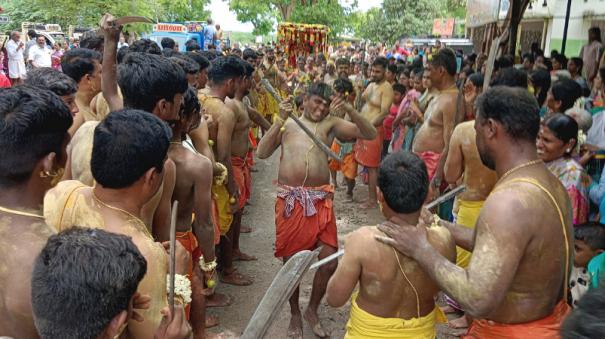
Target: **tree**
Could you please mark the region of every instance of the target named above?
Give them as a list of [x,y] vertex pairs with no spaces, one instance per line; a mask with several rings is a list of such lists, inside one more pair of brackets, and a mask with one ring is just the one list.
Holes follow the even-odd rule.
[[146,16],[158,21],[173,21],[202,20],[206,18],[209,13],[203,9],[210,0],[129,0],[125,1],[113,0],[102,1],[96,0],[9,0],[5,7],[5,12],[11,16],[11,23],[8,29],[20,29],[21,22],[35,22],[59,24],[65,28],[69,25],[75,25],[87,27],[96,27],[103,13],[110,13],[117,17],[128,15]]
[[445,12],[445,5],[443,1],[425,0],[383,0],[383,8],[373,8],[363,15],[361,21],[355,24],[357,27],[356,34],[363,38],[383,42],[392,43],[402,36],[420,36],[429,34],[433,23],[433,19],[438,18]]
[[272,32],[275,22],[293,22],[311,24],[323,24],[329,26],[333,34],[337,34],[343,32],[348,26],[347,17],[358,4],[355,0],[351,6],[343,6],[336,0],[224,0],[229,2],[230,9],[236,13],[238,20],[245,22],[251,22],[254,26],[253,34],[262,35]]

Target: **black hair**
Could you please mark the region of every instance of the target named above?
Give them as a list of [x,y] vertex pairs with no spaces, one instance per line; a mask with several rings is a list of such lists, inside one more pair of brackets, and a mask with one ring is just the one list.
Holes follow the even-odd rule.
[[412,213],[420,210],[425,200],[428,193],[429,183],[427,170],[424,161],[414,154],[409,152],[399,151],[389,155],[381,162],[378,177],[378,186],[382,192],[385,202],[391,209],[397,213]]
[[37,34],[35,30],[31,29],[29,30],[28,30],[27,34],[30,38],[31,39],[37,36]]
[[169,58],[169,60],[174,62],[180,66],[187,74],[194,74],[198,73],[200,69],[198,63],[186,56],[180,55],[178,55],[173,57]]
[[561,101],[561,113],[564,113],[565,111],[573,106],[577,99],[581,97],[582,93],[582,89],[580,85],[575,81],[570,79],[562,79],[557,81],[553,84],[551,88],[551,92],[555,101]]
[[242,52],[242,50],[238,48],[235,48],[231,50],[231,54],[241,54]]
[[414,73],[414,77],[422,79],[423,73],[424,73],[424,69],[422,68],[415,68],[411,71]]
[[596,39],[595,41],[602,42],[601,39],[601,31],[600,27],[596,26],[589,28],[589,33],[591,33],[595,35]]
[[336,60],[335,65],[337,66],[341,65],[345,65],[349,66],[350,65],[350,61],[346,58],[340,58]]
[[186,75],[182,68],[174,63],[163,57],[151,54],[135,52],[130,52],[126,57],[122,64],[118,66],[118,83],[122,92],[125,107],[152,112],[158,101],[162,99],[172,102],[176,94],[186,92],[188,85]]
[[174,50],[175,49],[163,49],[161,55],[167,58],[169,58],[180,54],[179,52]]
[[314,83],[309,86],[306,93],[307,97],[316,96],[318,96],[325,100],[329,103],[331,102],[332,90],[330,86],[325,83],[321,82],[317,83]]
[[248,62],[238,58],[239,61],[240,59],[241,64],[244,69],[244,76],[249,78],[253,76],[255,68],[254,67],[251,63]]
[[573,57],[569,59],[575,64],[578,70],[578,74],[580,74],[582,73],[583,65],[583,59],[578,57]]
[[187,52],[193,51],[197,51],[201,49],[197,41],[193,39],[190,39],[186,42],[185,47]]
[[95,62],[101,63],[102,55],[95,50],[83,48],[77,48],[66,51],[61,60],[61,64],[62,72],[69,76],[77,82],[79,83],[82,78],[87,74],[92,75],[95,69]]
[[514,58],[510,55],[504,55],[495,60],[494,66],[494,70],[502,70],[508,68],[512,68],[514,65]]
[[251,59],[255,59],[255,61],[258,57],[258,54],[253,50],[249,48],[247,48],[243,50],[242,54],[242,58],[247,61],[247,60]]
[[400,92],[398,93],[404,94],[406,93],[406,89],[404,85],[398,83],[394,83],[392,86],[393,91]]
[[47,89],[59,96],[63,96],[75,94],[77,91],[77,84],[74,79],[63,73],[55,69],[47,67],[43,67],[34,69],[28,72],[28,75],[24,82],[27,85],[44,89]]
[[605,316],[605,285],[601,284],[597,288],[589,289],[587,293],[582,297],[574,310],[565,319],[561,328],[561,335],[563,339],[580,339],[605,338],[605,323],[602,321]]
[[334,91],[341,94],[347,93],[353,93],[354,91],[353,85],[351,81],[347,78],[341,78],[339,77],[334,81],[333,86]]
[[201,105],[198,98],[196,89],[190,86],[185,93],[183,97],[183,105],[181,111],[180,118],[188,119],[193,115],[201,111]]
[[524,53],[522,57],[522,61],[525,61],[523,60],[528,59],[531,64],[533,64],[535,63],[535,59],[533,54],[531,53]]
[[97,229],[73,227],[58,234],[52,235],[34,262],[31,284],[31,299],[35,325],[42,339],[59,338],[74,338],[95,339],[102,333],[116,315],[128,310],[130,302],[147,270],[147,262],[130,237]]
[[477,116],[483,120],[492,119],[502,124],[506,132],[512,139],[528,141],[535,143],[536,138],[539,131],[540,125],[539,107],[534,97],[525,89],[516,87],[500,86],[496,86],[490,88],[478,97],[476,102],[477,112]]
[[58,157],[62,156],[62,146],[66,138],[67,132],[73,121],[69,108],[65,104],[57,95],[45,89],[23,85],[0,90],[0,160],[0,187],[8,187],[22,183],[30,178],[38,162],[49,153],[55,152]]
[[197,52],[188,52],[184,55],[195,61],[199,66],[200,71],[201,71],[209,67],[210,63],[206,57],[205,57],[201,54]]
[[597,249],[605,250],[605,225],[598,222],[588,222],[583,224],[577,225],[574,228],[574,235],[576,240],[582,241],[588,245],[593,250],[599,250]]
[[117,59],[117,63],[120,64],[122,63],[125,57],[129,51],[129,47],[127,46],[122,46],[122,47],[118,49],[116,59]]
[[385,57],[379,56],[375,58],[376,59],[372,62],[372,66],[379,66],[386,70],[388,65],[388,61]]
[[94,30],[86,36],[83,36],[80,40],[79,47],[85,49],[94,50],[100,52],[103,50],[104,46],[104,36],[97,34]]
[[393,64],[389,65],[388,64],[387,69],[388,71],[396,75],[398,73],[398,69],[397,65]]
[[524,88],[527,89],[528,85],[528,76],[526,71],[512,67],[508,67],[499,70],[496,76],[492,81],[490,85],[493,86],[503,86]]
[[547,69],[539,68],[530,73],[530,77],[534,88],[540,88],[540,92],[535,94],[539,105],[542,106],[546,99],[548,90],[551,84],[551,76]]
[[155,41],[148,39],[140,39],[133,42],[129,47],[129,52],[136,52],[152,54],[157,55],[162,55],[162,50]]
[[205,50],[207,51],[196,51],[196,53],[200,53],[203,56],[210,62],[218,57],[219,56],[215,53],[211,51]]
[[244,68],[241,63],[239,58],[232,56],[228,56],[224,57],[219,57],[211,61],[211,65],[208,71],[208,79],[215,84],[219,85],[230,79],[242,77],[244,74]]
[[176,43],[174,39],[167,37],[163,37],[160,43],[162,48],[165,49],[174,49],[176,45]]
[[479,72],[475,72],[475,73],[470,74],[467,79],[476,87],[481,88],[483,87],[484,80],[484,76]]
[[295,104],[297,109],[302,106],[304,99],[305,94],[299,94],[295,99]]
[[552,55],[551,59],[555,60],[561,64],[562,69],[566,69],[568,60],[565,55],[561,54],[555,54],[557,55]]
[[571,117],[565,114],[557,113],[552,116],[545,121],[544,124],[548,129],[552,131],[555,136],[564,143],[566,143],[573,139],[577,141],[579,128],[577,122]]
[[91,171],[95,181],[106,188],[117,189],[129,187],[142,177],[149,169],[155,168],[161,173],[172,134],[167,124],[154,115],[140,110],[126,109],[110,113],[95,129],[91,161]]
[[430,62],[434,67],[442,67],[446,70],[449,75],[454,76],[457,70],[457,65],[456,56],[453,50],[449,48],[441,48],[435,55],[434,53]]

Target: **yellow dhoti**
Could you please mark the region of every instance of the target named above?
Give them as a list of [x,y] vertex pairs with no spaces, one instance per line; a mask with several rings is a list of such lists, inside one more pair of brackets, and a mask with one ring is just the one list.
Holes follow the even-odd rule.
[[230,198],[229,192],[224,184],[218,184],[213,181],[212,192],[213,196],[217,206],[218,214],[218,224],[220,231],[221,235],[225,235],[229,231],[231,224],[233,220],[233,216],[231,212],[229,200]]
[[[469,228],[474,229],[479,215],[483,205],[485,201],[470,201],[459,199],[458,202],[459,209],[457,215],[457,219],[456,223],[465,227]],[[456,248],[457,254],[456,264],[461,267],[465,268],[470,264],[471,253],[457,246]]]
[[378,339],[403,339],[407,338],[414,339],[434,339],[436,336],[435,323],[440,322],[444,322],[445,316],[437,306],[431,313],[423,317],[410,319],[392,318],[383,318],[375,316],[361,309],[357,304],[355,295],[352,299],[350,318],[346,326],[347,332],[344,339],[365,339],[369,338]]

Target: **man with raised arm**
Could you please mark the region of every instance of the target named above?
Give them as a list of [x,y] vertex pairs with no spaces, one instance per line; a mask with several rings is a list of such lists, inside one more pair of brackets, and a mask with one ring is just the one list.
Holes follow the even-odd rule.
[[[330,184],[330,174],[327,155],[321,151],[296,123],[288,118],[293,109],[289,99],[280,104],[280,115],[260,142],[257,151],[257,156],[262,159],[270,157],[281,145],[282,149],[278,178],[278,193],[275,210],[276,218],[276,243],[275,256],[286,261],[296,253],[321,247],[320,259],[335,253],[338,247],[336,224],[332,203],[333,195],[333,188]],[[303,101],[304,111],[300,121],[313,132],[316,138],[325,144],[330,145],[335,137],[345,141],[356,139],[373,139],[376,135],[375,128],[346,102],[344,96],[333,96],[331,87],[323,83],[310,86]],[[309,304],[304,316],[316,335],[326,338],[327,334],[322,327],[317,313],[320,302],[325,293],[328,281],[336,267],[336,262],[321,267],[315,275]],[[288,338],[302,338],[302,319],[299,307],[299,289],[290,297],[291,319],[288,331]],[[330,111],[344,110],[351,120],[349,121],[330,115]]]

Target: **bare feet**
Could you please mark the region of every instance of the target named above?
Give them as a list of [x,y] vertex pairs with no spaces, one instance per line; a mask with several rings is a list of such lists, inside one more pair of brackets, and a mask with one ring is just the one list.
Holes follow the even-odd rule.
[[321,338],[325,338],[329,336],[328,335],[324,329],[322,328],[318,315],[314,313],[307,309],[305,312],[303,317],[312,329],[315,335]]
[[469,324],[469,322],[466,316],[467,315],[463,315],[459,318],[448,321],[448,327],[456,329],[467,328]]
[[256,261],[257,259],[256,257],[246,254],[238,250],[233,250],[233,260],[236,261]]
[[206,333],[206,339],[234,339],[239,338],[233,332],[229,331],[224,331],[226,332],[216,333]]
[[206,307],[210,308],[211,307],[226,307],[231,305],[232,301],[232,297],[228,295],[219,293],[215,293],[206,298]]
[[287,338],[292,339],[302,339],[303,337],[302,322],[302,318],[300,313],[296,315],[292,315],[291,318],[289,326],[287,332]]
[[205,328],[211,328],[219,325],[219,320],[218,316],[212,315],[206,315],[205,322]]
[[360,203],[360,208],[365,210],[369,209],[373,209],[377,208],[377,203],[375,202],[367,201],[361,204]]
[[241,225],[240,228],[240,233],[251,233],[253,231],[252,228],[246,225]]
[[346,196],[345,202],[354,202],[353,194],[351,193],[352,194],[347,193]]
[[238,286],[247,286],[252,284],[253,283],[252,278],[245,275],[238,273],[234,268],[230,273],[224,272],[222,273],[220,277],[220,281],[227,284]]

